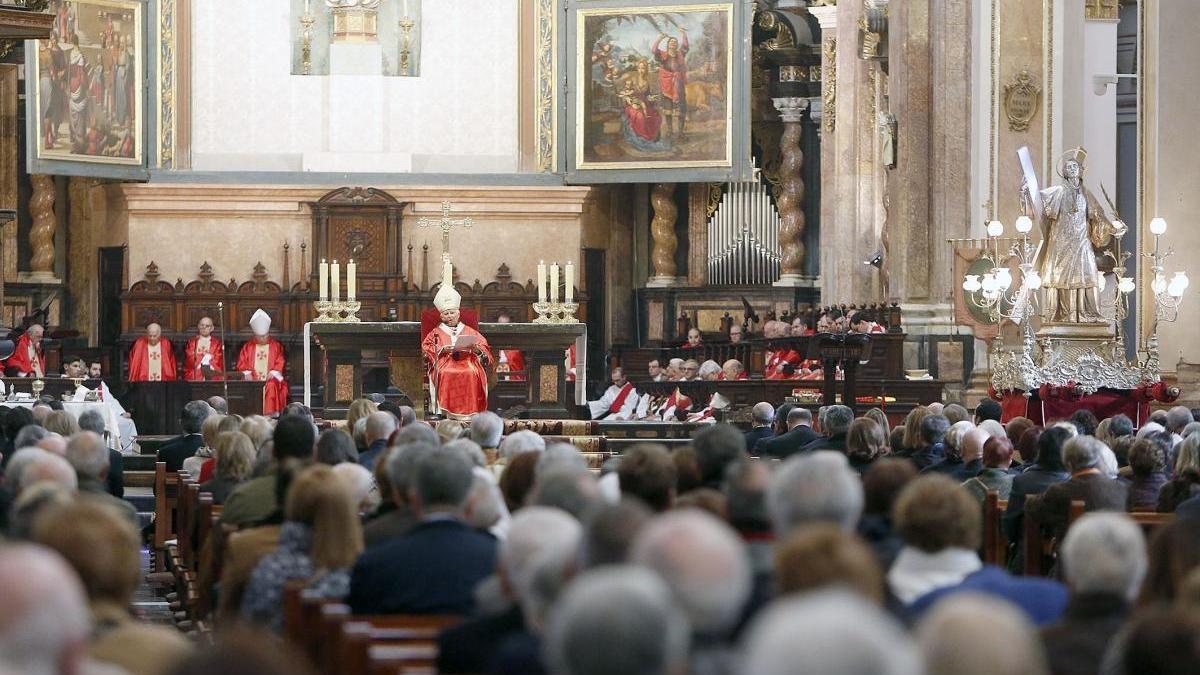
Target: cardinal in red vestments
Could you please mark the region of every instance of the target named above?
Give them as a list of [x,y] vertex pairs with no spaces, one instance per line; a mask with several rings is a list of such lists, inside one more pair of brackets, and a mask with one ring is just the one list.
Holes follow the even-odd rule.
[[138,338],[130,349],[129,360],[128,382],[157,381],[174,381],[176,377],[176,361],[171,343],[166,339],[161,337],[161,326],[156,323],[149,323],[146,328],[146,335]]
[[21,335],[16,344],[15,351],[5,362],[5,369],[9,374],[19,377],[26,377],[31,376],[40,378],[44,376],[44,361],[41,343],[44,332],[43,326],[34,323]]
[[[527,381],[525,361],[522,350],[512,349],[497,350],[497,359],[496,372],[499,379],[507,381]],[[511,323],[511,317],[505,312],[501,312],[497,318],[497,323]]]
[[431,412],[452,418],[461,419],[486,410],[488,392],[486,367],[493,358],[488,344],[482,333],[460,322],[461,296],[448,283],[443,283],[434,299],[434,304],[440,313],[441,323],[427,334],[421,344],[430,386]]
[[283,375],[286,365],[286,358],[282,344],[268,335],[272,319],[262,309],[258,309],[250,319],[250,325],[255,336],[242,347],[236,365],[246,379],[264,382],[263,397],[263,411],[265,415],[273,415],[282,410],[288,403],[288,386]]
[[211,318],[206,316],[199,320],[197,327],[198,334],[188,340],[185,349],[185,366],[183,374],[183,378],[188,381],[216,380],[223,379],[225,365],[222,342],[217,337],[213,336],[214,324]]

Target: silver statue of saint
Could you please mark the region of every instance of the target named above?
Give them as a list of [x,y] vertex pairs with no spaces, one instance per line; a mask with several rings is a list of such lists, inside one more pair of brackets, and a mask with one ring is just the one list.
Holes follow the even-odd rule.
[[1034,263],[1046,291],[1043,319],[1058,323],[1093,323],[1106,321],[1099,311],[1098,293],[1099,274],[1095,249],[1107,246],[1113,236],[1121,237],[1125,231],[1120,224],[1115,225],[1106,215],[1093,195],[1083,184],[1085,169],[1086,151],[1080,148],[1065,152],[1059,162],[1058,171],[1063,183],[1039,190],[1041,212],[1037,213],[1037,201],[1031,194],[1028,180],[1023,182],[1021,192],[1023,211],[1040,225],[1042,243]]

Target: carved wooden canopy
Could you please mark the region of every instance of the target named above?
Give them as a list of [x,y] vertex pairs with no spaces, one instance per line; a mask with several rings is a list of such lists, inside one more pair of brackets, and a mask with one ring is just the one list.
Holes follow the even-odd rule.
[[343,187],[328,193],[315,202],[307,203],[312,213],[313,227],[312,239],[315,243],[309,274],[315,281],[321,259],[336,260],[344,264],[352,258],[357,264],[360,292],[368,294],[372,292],[387,293],[395,288],[404,272],[401,251],[401,233],[402,212],[405,205],[385,191],[368,187]]

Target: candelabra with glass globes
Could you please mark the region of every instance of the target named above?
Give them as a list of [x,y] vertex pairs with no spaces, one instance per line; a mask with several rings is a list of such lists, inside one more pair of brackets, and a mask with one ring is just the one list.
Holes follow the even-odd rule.
[[[1033,226],[1032,220],[1027,216],[1021,215],[1013,225],[1022,238],[1018,241],[1008,242],[1007,255],[1002,254],[1004,227],[999,220],[991,220],[986,228],[990,250],[982,257],[991,263],[991,270],[982,275],[966,274],[962,283],[963,290],[967,292],[968,301],[996,324],[1002,319],[1008,319],[1018,324],[1027,326],[1033,311],[1032,296],[1041,285],[1041,279],[1033,264],[1037,248],[1028,238]],[[1015,256],[1021,275],[1020,283],[1015,287],[1008,261]]]
[[1151,286],[1155,302],[1155,313],[1145,350],[1146,356],[1145,367],[1159,369],[1158,341],[1157,332],[1160,322],[1173,322],[1177,320],[1181,301],[1190,282],[1185,271],[1177,271],[1168,281],[1165,266],[1166,259],[1174,253],[1173,247],[1162,248],[1161,239],[1167,230],[1167,221],[1159,216],[1150,221],[1149,229],[1154,238],[1154,251],[1143,253],[1144,256],[1152,261],[1151,270],[1152,275]]

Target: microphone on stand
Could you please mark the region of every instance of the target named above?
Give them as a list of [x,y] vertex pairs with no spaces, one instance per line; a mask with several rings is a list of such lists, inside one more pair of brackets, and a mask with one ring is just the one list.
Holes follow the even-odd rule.
[[[219,300],[217,304],[218,312],[218,318],[220,326],[220,331],[222,347],[222,359],[224,362],[225,356],[225,349],[226,345],[223,312],[223,302]],[[222,375],[223,391],[224,397],[227,403],[229,399],[228,390],[228,378],[225,372],[225,363],[221,363],[220,366]]]

